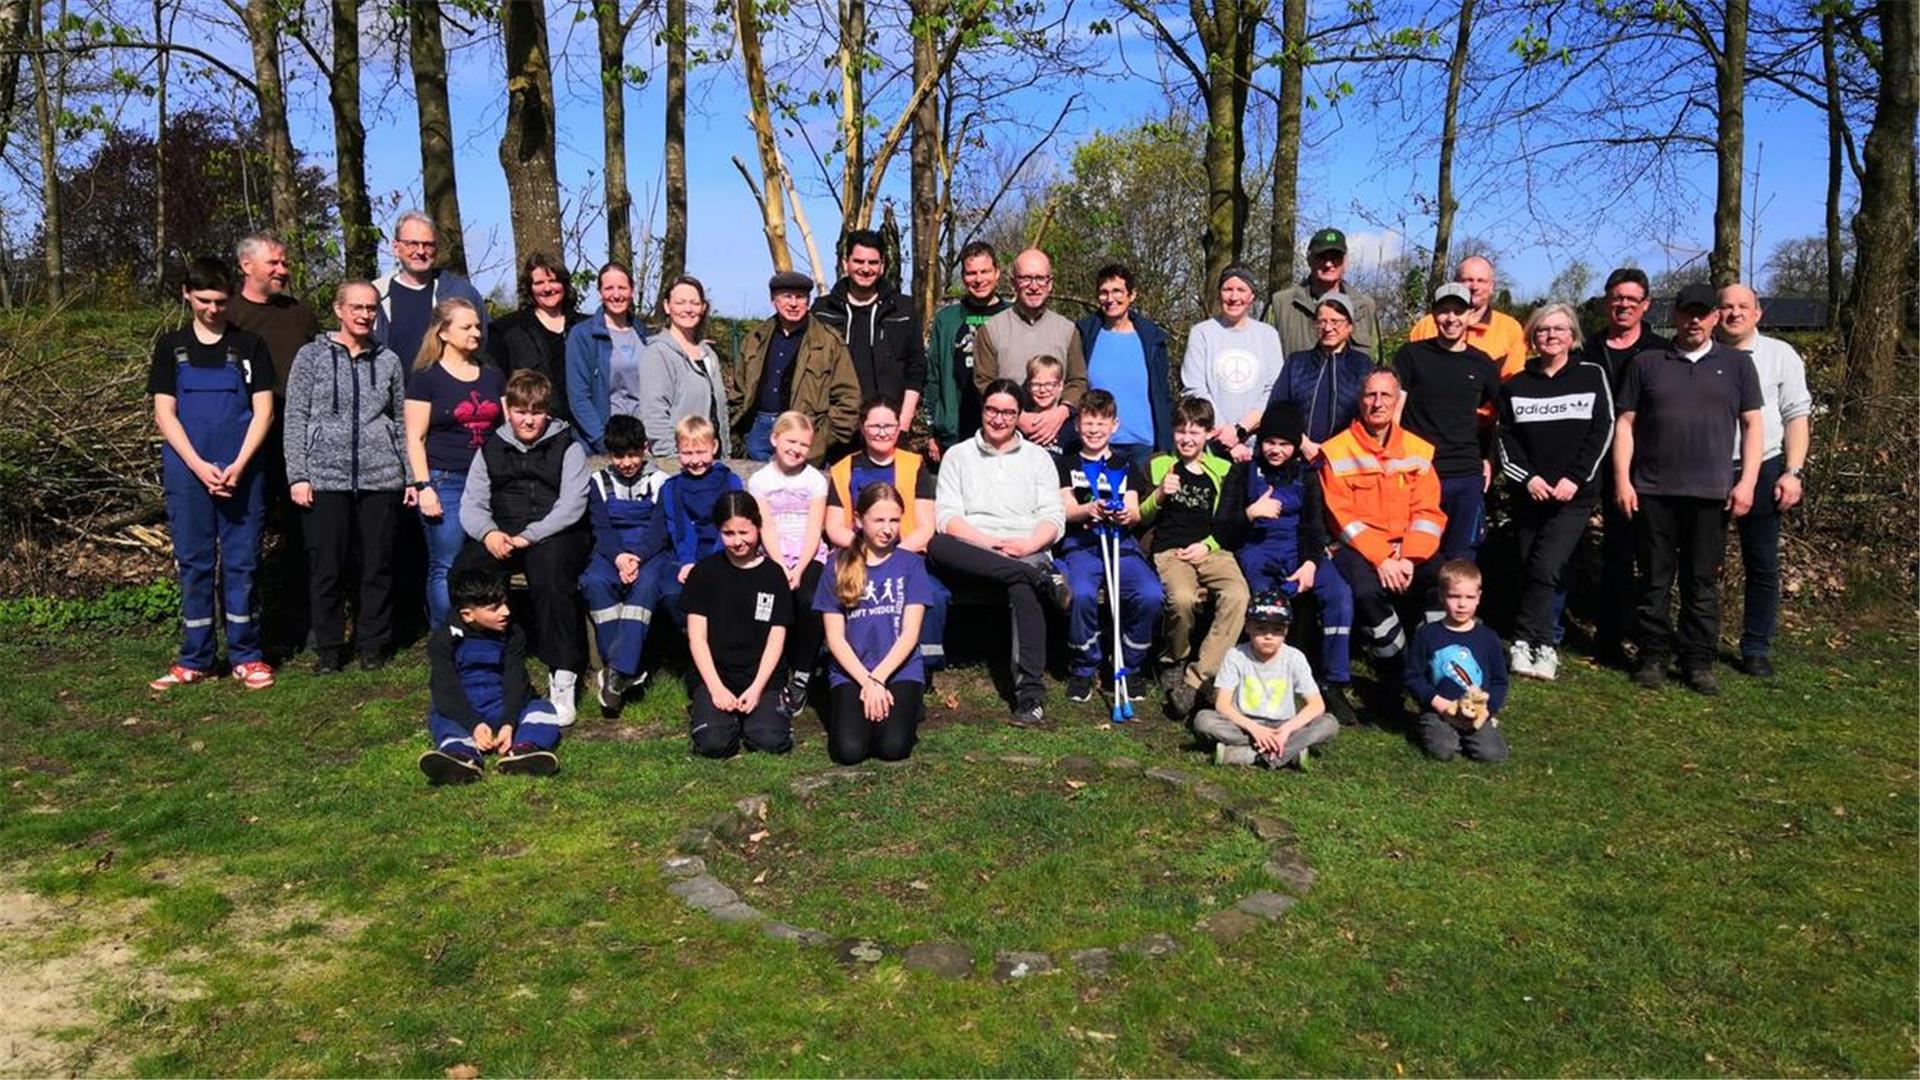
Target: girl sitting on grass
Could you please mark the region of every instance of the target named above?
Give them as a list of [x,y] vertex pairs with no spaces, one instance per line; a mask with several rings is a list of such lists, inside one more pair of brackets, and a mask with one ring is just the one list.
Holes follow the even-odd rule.
[[787,631],[794,621],[793,602],[785,573],[761,549],[761,515],[756,499],[742,490],[729,490],[717,498],[713,513],[723,550],[695,563],[682,590],[693,669],[688,678],[692,746],[696,753],[715,759],[736,755],[743,739],[751,749],[783,754],[792,748],[791,724],[767,690],[780,667]]
[[922,619],[933,594],[922,555],[897,548],[904,505],[901,493],[890,484],[876,481],[861,490],[855,504],[856,525],[852,544],[833,558],[831,575],[823,575],[812,606],[823,616],[827,644],[834,661],[830,669],[829,755],[836,764],[853,765],[872,757],[897,762],[910,756],[924,712],[924,667],[917,647]]

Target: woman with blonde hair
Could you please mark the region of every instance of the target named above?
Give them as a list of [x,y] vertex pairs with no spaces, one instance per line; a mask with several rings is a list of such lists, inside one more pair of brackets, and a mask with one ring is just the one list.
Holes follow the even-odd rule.
[[475,454],[503,418],[504,377],[497,367],[482,362],[483,337],[478,309],[464,298],[443,299],[434,309],[407,384],[404,422],[409,484],[405,502],[418,508],[426,538],[427,558],[427,603],[432,631],[438,629],[448,617],[447,575],[465,540],[458,513],[467,475]]
[[896,762],[910,756],[924,712],[925,671],[918,649],[920,625],[932,596],[923,556],[897,547],[904,503],[900,492],[888,483],[876,482],[862,488],[855,503],[855,530],[852,544],[834,557],[813,598],[813,609],[821,614],[832,663],[830,668],[829,755],[836,764],[853,765],[870,758]]

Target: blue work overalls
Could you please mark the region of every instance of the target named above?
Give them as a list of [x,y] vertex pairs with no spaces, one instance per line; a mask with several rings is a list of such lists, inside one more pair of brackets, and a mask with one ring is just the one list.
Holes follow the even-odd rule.
[[[518,717],[508,720],[502,717],[505,641],[502,637],[485,634],[468,634],[454,626],[452,632],[454,664],[469,706],[479,721],[498,729],[503,721],[514,725],[513,745],[528,743],[541,750],[551,750],[560,742],[561,729],[552,703],[536,697],[525,702]],[[480,757],[470,729],[435,709],[429,715],[429,737],[437,750],[475,759]]]
[[[171,446],[163,443],[163,481],[166,507],[179,571],[184,638],[178,665],[195,671],[208,672],[216,661],[215,580],[218,573],[230,665],[261,661],[260,634],[254,611],[254,584],[264,512],[264,476],[251,464],[229,496],[214,497]],[[192,365],[187,347],[176,347],[175,396],[177,418],[198,456],[222,468],[238,457],[253,417],[249,364],[228,347],[224,363],[216,367]]]
[[[1069,676],[1096,677],[1105,656],[1100,638],[1103,627],[1112,627],[1111,601],[1101,602],[1106,581],[1100,540],[1092,523],[1068,527],[1056,564],[1069,583],[1071,597],[1068,609]],[[1122,661],[1131,674],[1141,673],[1165,602],[1161,581],[1129,532],[1122,531],[1118,561],[1122,641],[1118,643]],[[1086,459],[1076,454],[1070,476],[1075,499],[1084,503],[1095,498],[1082,466]]]
[[[1246,541],[1236,554],[1251,593],[1266,591],[1294,592],[1285,582],[1301,565],[1302,518],[1306,497],[1304,468],[1291,470],[1289,476],[1273,477],[1257,461],[1247,471],[1247,502],[1249,506],[1271,492],[1282,508],[1280,517],[1250,520]],[[1353,605],[1351,591],[1324,552],[1315,552],[1315,581],[1310,593],[1317,600],[1322,631],[1321,652],[1323,679],[1340,685],[1350,681],[1350,636]]]
[[[606,666],[628,678],[639,673],[650,622],[668,576],[677,574],[679,564],[664,555],[664,511],[657,496],[664,477],[647,467],[629,483],[609,467],[591,477],[589,511],[596,534],[596,549],[582,574],[580,584],[596,634],[599,650]],[[631,585],[622,582],[612,554],[630,553],[642,560],[639,575]]]

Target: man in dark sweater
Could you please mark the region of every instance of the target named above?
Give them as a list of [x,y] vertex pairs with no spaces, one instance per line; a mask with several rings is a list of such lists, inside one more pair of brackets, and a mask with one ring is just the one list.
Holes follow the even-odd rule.
[[[1711,334],[1718,320],[1717,297],[1712,287],[1700,283],[1682,289],[1675,304],[1675,337],[1670,347],[1638,353],[1628,367],[1617,398],[1617,416],[1612,457],[1617,505],[1633,521],[1641,579],[1636,623],[1640,656],[1635,681],[1649,690],[1661,686],[1676,643],[1668,602],[1677,576],[1680,595],[1678,658],[1687,686],[1702,694],[1718,693],[1712,666],[1718,640],[1719,584],[1729,518],[1744,515],[1752,506],[1763,444],[1762,391],[1751,355],[1714,342]],[[1725,450],[1737,431],[1741,452],[1737,477]]]
[[[843,240],[843,276],[827,295],[811,305],[812,318],[833,330],[849,351],[863,400],[880,397],[896,405],[901,424],[910,428],[917,413],[927,374],[926,356],[912,297],[898,292],[888,281],[884,239],[875,230],[851,230]],[[844,454],[830,450],[827,458],[835,460]]]
[[1401,381],[1403,395],[1398,420],[1406,430],[1429,441],[1434,447],[1434,467],[1441,484],[1441,505],[1448,521],[1438,555],[1439,559],[1474,559],[1483,536],[1485,495],[1491,480],[1490,421],[1500,382],[1499,363],[1466,340],[1471,300],[1467,286],[1450,282],[1435,290],[1431,312],[1437,336],[1408,343],[1397,352],[1392,366]]
[[930,333],[925,402],[928,408],[928,458],[937,463],[946,448],[957,444],[977,433],[980,423],[980,393],[973,377],[974,337],[983,323],[1006,308],[1008,303],[996,293],[1001,276],[994,247],[976,239],[961,250],[961,273],[964,292],[959,302],[940,309],[934,318]]

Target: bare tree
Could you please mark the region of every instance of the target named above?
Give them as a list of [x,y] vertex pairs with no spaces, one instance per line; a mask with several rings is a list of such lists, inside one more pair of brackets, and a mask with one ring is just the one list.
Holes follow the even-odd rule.
[[1856,258],[1851,290],[1840,325],[1847,352],[1847,380],[1858,417],[1869,416],[1859,401],[1887,402],[1895,391],[1912,389],[1917,278],[1915,243],[1916,201],[1920,197],[1915,168],[1916,111],[1920,108],[1920,62],[1916,58],[1916,11],[1910,0],[1881,0],[1874,9],[1879,31],[1877,68],[1880,78],[1878,105],[1864,148],[1865,169],[1861,184],[1859,209],[1853,220]]
[[333,125],[336,183],[341,223],[343,268],[348,277],[370,278],[376,273],[379,232],[372,220],[372,207],[366,179],[365,126],[362,118],[360,28],[361,0],[327,0],[330,55],[323,56],[306,27],[296,22],[288,29],[328,85],[328,102]]
[[260,129],[268,152],[270,205],[274,229],[296,254],[302,249],[304,238],[299,236],[298,196],[295,185],[295,157],[288,120],[281,57],[281,11],[275,0],[245,0],[244,7],[234,6],[247,32],[253,62]]
[[665,0],[665,25],[661,39],[666,51],[663,148],[665,224],[661,245],[661,291],[663,299],[669,283],[686,272],[688,192],[686,164],[686,103],[688,48],[687,0]]
[[562,252],[559,190],[556,161],[554,92],[549,58],[545,0],[511,0],[499,7],[506,68],[507,109],[498,155],[507,179],[516,265],[537,251],[556,257]]
[[733,0],[737,47],[747,91],[749,124],[753,127],[764,187],[756,183],[737,156],[733,162],[746,179],[760,209],[771,260],[776,270],[789,270],[793,267],[786,234],[785,195],[787,184],[778,148],[762,50],[762,26],[755,0]]
[[453,147],[451,116],[448,94],[446,53],[442,33],[443,14],[440,0],[406,0],[409,54],[417,106],[423,186],[427,213],[435,220],[440,264],[464,275],[468,272]]
[[[627,127],[624,93],[628,82],[625,54],[626,44],[644,8],[637,3],[631,12],[623,15],[618,0],[593,0],[592,7],[596,25],[604,121],[603,126],[605,208],[609,258],[630,266],[633,262],[632,199],[629,186],[626,144]],[[684,24],[684,0],[672,0],[681,5],[681,19]],[[684,46],[680,58],[684,64]]]
[[1458,203],[1454,191],[1453,167],[1458,132],[1459,106],[1469,56],[1475,6],[1475,0],[1461,0],[1453,49],[1447,65],[1447,78],[1435,191],[1436,225],[1428,282],[1430,291],[1448,278],[1450,242]]
[[29,56],[35,90],[35,119],[39,137],[40,170],[42,175],[43,251],[46,297],[49,304],[58,304],[65,299],[65,279],[63,255],[63,223],[58,174],[57,130],[55,124],[59,109],[53,98],[57,81],[48,70],[50,62],[46,36],[44,0],[33,0],[30,16],[32,41],[35,47]]

